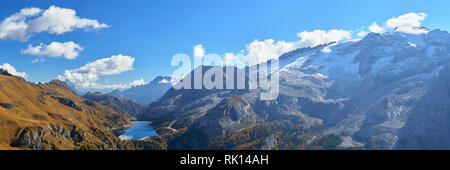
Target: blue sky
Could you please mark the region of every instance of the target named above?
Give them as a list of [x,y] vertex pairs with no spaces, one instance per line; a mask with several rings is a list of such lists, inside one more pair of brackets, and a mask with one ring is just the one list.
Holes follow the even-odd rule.
[[[77,16],[94,20],[108,25],[108,28],[86,30],[82,29],[77,29],[57,35],[47,32],[36,33],[25,41],[6,39],[0,39],[0,64],[9,63],[18,71],[27,73],[27,80],[34,82],[47,82],[57,77],[64,74],[65,70],[73,70],[100,59],[122,54],[134,58],[133,69],[116,74],[100,76],[97,82],[101,84],[126,84],[142,78],[147,82],[160,75],[171,75],[176,68],[170,66],[171,57],[178,53],[186,53],[192,55],[194,46],[200,44],[206,49],[206,53],[215,53],[222,54],[230,52],[238,53],[256,39],[262,41],[268,39],[290,42],[301,40],[296,34],[303,31],[342,29],[352,31],[352,38],[361,38],[356,35],[362,29],[369,32],[368,27],[374,22],[382,26],[385,20],[411,12],[417,13],[424,12],[427,16],[421,24],[431,29],[439,28],[443,30],[449,30],[450,26],[450,13],[448,9],[450,2],[445,0],[437,1],[394,1],[372,0],[356,1],[350,0],[330,1],[297,1],[279,0],[275,1],[257,0],[150,0],[133,1],[115,0],[38,1],[32,0],[16,0],[14,1],[0,1],[0,22],[24,8],[36,7],[45,10],[52,5],[62,8],[67,8],[76,11]],[[55,42],[73,42],[84,48],[75,59],[67,59],[63,57],[50,57],[25,54],[20,51],[31,45],[48,44]],[[35,58],[43,58],[44,62],[32,63]]]

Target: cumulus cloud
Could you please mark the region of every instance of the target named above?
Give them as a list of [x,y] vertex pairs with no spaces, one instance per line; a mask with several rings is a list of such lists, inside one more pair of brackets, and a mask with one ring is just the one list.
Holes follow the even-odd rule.
[[194,57],[196,57],[200,58],[204,57],[205,53],[205,50],[201,44],[194,46]]
[[422,13],[417,13],[411,12],[397,17],[393,17],[384,22],[383,26],[378,25],[375,21],[368,28],[370,32],[378,33],[382,33],[386,32],[386,29],[391,30],[393,30],[393,32],[401,32],[411,34],[420,34],[429,32],[430,31],[422,26],[422,21],[426,19],[427,15],[428,14]]
[[387,20],[386,25],[386,26],[390,28],[394,28],[396,32],[401,32],[413,34],[420,34],[428,32],[428,30],[423,28],[422,27],[422,22],[427,16],[427,14],[423,13],[415,13],[411,12],[400,16],[391,18],[392,19]]
[[352,32],[351,31],[343,30],[342,29],[338,30],[334,29],[335,30],[324,31],[326,30],[315,30],[310,32],[306,31],[301,32],[296,35],[302,39],[299,42],[301,47],[311,47],[332,42],[337,42],[346,39],[350,39],[352,34]]
[[381,27],[375,22],[373,22],[368,28],[370,32],[377,33],[381,33],[385,32],[385,29]]
[[268,39],[263,41],[254,40],[252,43],[248,44],[246,49],[247,53],[247,57],[250,63],[258,63],[266,61],[278,57],[284,53],[291,51],[297,48],[296,44],[291,42],[291,43],[283,41],[278,41],[276,42],[272,39]]
[[57,35],[73,31],[76,29],[97,29],[106,28],[109,26],[103,23],[100,23],[96,20],[89,19],[85,18],[81,18],[76,15],[76,11],[72,9],[62,8],[55,6],[50,6],[47,10],[43,10],[38,8],[26,8],[22,9],[17,13],[1,21],[0,22],[0,39],[7,39],[23,41],[27,40],[36,33],[47,32],[51,34],[57,34]]
[[387,22],[387,26],[392,28],[399,27],[421,27],[421,21],[423,21],[426,17],[427,15],[424,13],[411,13],[413,12],[396,17],[394,17],[388,20]]
[[133,87],[138,86],[144,85],[145,83],[144,79],[142,78],[138,80],[136,80],[134,81],[129,84],[129,86]]
[[331,48],[328,46],[324,48],[320,51],[324,53],[328,53],[332,52]]
[[33,46],[30,44],[27,49],[22,50],[22,54],[27,54],[40,56],[55,57],[63,57],[67,59],[75,59],[83,49],[81,46],[71,41],[67,42],[63,42],[65,43],[57,42],[52,42],[51,44],[47,45],[46,45],[42,43],[41,44],[37,46]]
[[278,57],[287,52],[294,50],[298,48],[307,47],[313,47],[319,45],[333,42],[337,42],[351,38],[352,31],[334,29],[326,31],[324,30],[304,31],[297,34],[300,39],[299,41],[290,42],[282,41],[276,41],[272,39],[267,39],[262,41],[256,40],[248,44],[244,50],[238,53],[225,53],[224,58],[227,65],[234,65],[240,67],[244,66],[248,64],[255,64],[267,61]]
[[225,53],[224,56],[225,64],[229,66],[235,66],[241,68],[245,67],[247,63],[246,63],[247,61],[246,56],[245,56],[243,51],[240,51],[242,52],[236,54],[232,53]]
[[71,9],[64,8],[60,8],[55,6],[50,6],[47,10],[43,12],[42,16],[39,17],[29,22],[31,32],[42,32],[46,31],[53,34],[60,34],[73,31],[75,29],[91,28],[95,29],[106,28],[109,26],[103,23],[100,23],[96,20],[87,19],[78,17],[75,10]]
[[37,8],[25,8],[20,10],[21,11],[17,13],[12,15],[13,16],[8,17],[0,22],[0,39],[8,39],[24,41],[29,38],[29,34],[27,30],[29,26],[26,20],[28,17],[32,17],[37,15],[41,13],[41,9]]
[[124,56],[121,54],[113,56],[112,56],[108,58],[99,59],[93,62],[91,62],[80,68],[78,70],[83,73],[89,73],[101,75],[113,75],[128,71],[133,69],[133,64],[135,60],[135,59],[129,56]]
[[8,71],[8,73],[12,74],[13,75],[25,78],[29,75],[28,74],[24,72],[18,72],[13,66],[8,63],[4,63],[3,65],[0,65],[0,69],[2,69]]
[[369,33],[363,30],[362,30],[356,34],[358,35],[356,36],[362,37],[368,34]]
[[224,57],[226,65],[231,65],[239,67],[242,67],[248,64],[255,64],[263,62],[278,57],[284,53],[291,51],[298,48],[296,43],[292,42],[278,41],[276,42],[272,39],[268,39],[263,41],[255,40],[247,45],[245,50],[238,53],[225,53],[223,57]]
[[57,76],[59,80],[66,81],[73,83],[76,87],[83,88],[106,89],[111,89],[126,88],[138,85],[143,84],[143,79],[137,80],[129,84],[102,85],[97,82],[101,76],[116,75],[128,71],[133,70],[133,66],[135,59],[129,56],[125,56],[120,54],[107,58],[99,59],[93,62],[90,62],[83,66],[77,69],[71,70],[66,70],[64,75]]

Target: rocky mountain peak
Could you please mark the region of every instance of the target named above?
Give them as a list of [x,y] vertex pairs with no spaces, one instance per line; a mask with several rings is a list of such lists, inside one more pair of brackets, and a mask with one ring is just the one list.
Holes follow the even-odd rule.
[[[231,136],[240,132],[244,128],[251,129],[256,123],[259,127],[272,128],[280,128],[284,131],[290,131],[292,127],[299,127],[303,129],[292,135],[314,143],[315,138],[301,135],[308,133],[308,129],[316,129],[315,136],[325,136],[329,134],[334,134],[342,137],[345,142],[342,147],[362,146],[368,149],[393,149],[399,138],[399,130],[403,128],[407,131],[417,131],[408,122],[413,110],[424,102],[420,102],[422,97],[428,93],[434,78],[448,79],[443,75],[437,76],[450,62],[450,36],[448,32],[439,30],[434,30],[421,34],[411,34],[395,31],[381,34],[375,33],[369,33],[364,39],[342,42],[335,42],[314,47],[302,48],[283,54],[280,58],[280,92],[278,98],[273,101],[261,101],[257,99],[261,91],[255,90],[207,90],[203,89],[183,90],[177,90],[171,89],[165,93],[160,101],[152,103],[140,117],[154,121],[155,125],[164,125],[176,120],[177,127],[188,127],[187,131],[182,138],[184,142],[179,144],[198,149],[202,147],[198,141],[188,139],[200,134],[205,135],[208,140],[200,142],[204,144],[226,134]],[[253,142],[264,141],[268,136]],[[203,67],[203,73],[211,67]],[[406,138],[411,135],[402,135]]]
[[55,79],[51,81],[47,84],[54,85],[61,88],[66,89],[72,90],[65,82],[57,79]]
[[122,91],[116,90],[110,93],[108,93],[116,97],[120,97],[128,99],[137,102],[141,104],[148,104],[159,99],[167,90],[171,88],[171,84],[170,83],[171,77],[167,76],[158,76],[147,84],[139,86],[132,87],[128,89],[126,89]]
[[10,76],[14,76],[7,71],[8,70],[1,69],[0,68],[0,73],[1,75]]

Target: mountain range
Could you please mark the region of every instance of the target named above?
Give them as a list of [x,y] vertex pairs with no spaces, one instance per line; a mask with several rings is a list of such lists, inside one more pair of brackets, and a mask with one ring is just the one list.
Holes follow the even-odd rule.
[[[160,133],[169,139],[169,148],[176,149],[449,149],[450,137],[445,133],[450,130],[447,122],[450,112],[448,105],[449,95],[448,82],[448,72],[450,61],[450,34],[444,30],[427,30],[422,34],[411,34],[395,31],[384,33],[370,33],[362,39],[331,43],[309,48],[301,48],[280,56],[280,66],[277,71],[280,76],[279,95],[276,100],[258,100],[264,89],[246,90],[169,89],[157,102],[151,103],[138,118],[152,121]],[[202,66],[203,72],[217,66]],[[192,71],[187,77],[192,76],[196,71]]]
[[[204,73],[211,69],[221,69],[225,72],[232,70],[245,72],[246,89],[183,89],[177,90],[171,87],[171,77],[157,77],[148,84],[106,94],[89,92],[82,96],[73,91],[72,86],[58,80],[54,80],[48,83],[32,83],[0,69],[0,149],[259,149],[263,150],[280,149],[450,149],[449,123],[450,113],[450,36],[448,32],[436,29],[420,34],[411,34],[394,31],[381,34],[377,33],[370,33],[362,39],[331,43],[305,48],[300,48],[279,56],[279,66],[277,70],[271,70],[271,74],[279,73],[279,96],[274,100],[260,100],[260,95],[267,90],[259,88],[249,90],[249,67],[242,68],[214,66],[199,66],[185,77],[192,77],[199,68]],[[149,121],[158,131],[159,137],[135,141],[120,141],[116,132],[130,127],[132,118]]]
[[89,92],[82,96],[87,99],[95,101],[103,105],[111,108],[118,113],[125,115],[129,115],[135,117],[140,113],[143,111],[144,107],[145,106],[140,104],[124,98],[121,98],[115,97],[109,94],[103,94],[99,92],[98,92],[93,93]]
[[144,106],[128,100],[98,93],[88,93],[83,97],[74,92],[69,85],[59,80],[53,80],[48,83],[34,83],[28,82],[21,77],[14,76],[4,70],[0,69],[0,150],[34,149],[37,150],[136,150],[148,149],[157,150],[167,148],[165,140],[159,137],[139,141],[131,140],[123,140],[119,139],[118,135],[134,124],[130,121],[134,117],[133,113],[138,113]]
[[113,130],[130,124],[128,116],[119,114],[107,107],[79,96],[70,89],[65,83],[58,80],[54,80],[48,83],[40,83],[36,84],[27,82],[22,78],[11,75],[5,71],[1,69],[0,81],[0,149],[50,149],[54,150],[61,149],[120,149],[120,140],[113,132]]

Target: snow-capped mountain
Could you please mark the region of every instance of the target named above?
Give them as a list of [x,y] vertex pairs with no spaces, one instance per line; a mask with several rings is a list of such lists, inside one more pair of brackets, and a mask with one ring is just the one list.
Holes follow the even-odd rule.
[[336,99],[340,98],[349,100],[352,105],[356,105],[348,119],[354,119],[355,115],[361,119],[357,121],[360,127],[354,127],[355,122],[347,128],[340,124],[335,127],[330,127],[329,131],[334,133],[352,130],[356,133],[345,134],[364,142],[369,145],[380,145],[384,148],[392,148],[398,139],[398,130],[402,128],[413,108],[421,97],[427,92],[429,82],[438,76],[440,70],[450,63],[450,35],[447,31],[434,30],[424,34],[409,34],[398,32],[392,32],[381,34],[371,33],[361,40],[330,44],[323,48],[312,53],[302,53],[295,55],[296,61],[283,66],[281,70],[281,75],[285,76],[288,81],[296,78],[292,75],[302,75],[313,76],[316,80],[330,81],[331,85],[323,95],[324,99]]
[[317,73],[334,78],[340,78],[347,76],[356,80],[360,80],[368,76],[378,76],[387,79],[398,78],[405,80],[409,78],[428,77],[437,75],[437,73],[449,60],[447,50],[450,37],[446,31],[435,30],[424,34],[415,35],[398,32],[392,32],[381,34],[371,33],[361,40],[356,40],[339,43],[332,43],[312,53],[310,51],[291,56],[297,60],[282,67],[285,70],[301,70],[302,72]]
[[[285,133],[301,126],[301,133],[289,134],[308,141],[302,146],[313,145],[314,141],[331,134],[341,136],[340,148],[355,147],[369,149],[394,149],[398,140],[402,141],[402,146],[413,146],[419,150],[423,145],[409,145],[408,142],[416,141],[417,136],[426,134],[420,127],[446,128],[448,126],[434,126],[431,121],[427,124],[408,125],[410,115],[417,115],[416,110],[430,91],[441,70],[450,64],[450,33],[440,30],[426,31],[422,34],[408,34],[395,31],[382,34],[371,33],[362,39],[321,45],[311,48],[301,48],[280,56],[280,90],[278,98],[272,101],[259,100],[260,89],[256,90],[170,90],[157,102],[150,105],[141,118],[154,121],[156,125],[164,126],[171,122],[171,128],[188,128],[186,133],[173,141],[179,146],[196,149],[216,143],[224,136],[237,135],[246,129],[258,126],[267,126]],[[433,117],[427,120],[439,119],[442,114],[447,115],[450,111],[445,109],[435,113],[421,112],[422,116]],[[195,129],[196,134],[201,133],[207,136],[208,141],[202,141],[203,145],[198,143],[198,135],[189,135],[195,132],[188,129]],[[242,117],[256,117],[251,122],[232,118],[238,115]],[[271,136],[278,140],[287,140],[273,132],[264,137]],[[249,108],[228,110],[238,106],[249,106]],[[205,127],[213,127],[221,132],[212,132],[211,128],[201,129]],[[220,122],[219,125],[208,125],[208,122]],[[234,96],[239,96],[239,100],[231,100]]]
[[147,84],[139,86],[135,86],[128,89],[126,89],[122,91],[116,90],[110,93],[108,93],[116,97],[122,97],[145,105],[157,100],[171,87],[170,80],[171,82],[171,77],[167,76],[159,76],[157,77]]

